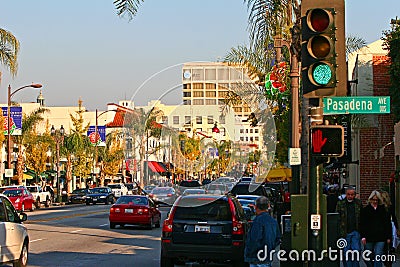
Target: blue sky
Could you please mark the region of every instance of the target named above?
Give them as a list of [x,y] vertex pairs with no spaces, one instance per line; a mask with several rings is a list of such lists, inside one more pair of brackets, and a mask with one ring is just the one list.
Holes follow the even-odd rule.
[[[0,66],[3,76],[0,85],[0,103],[5,103],[8,83],[15,88],[34,82],[43,84],[43,92],[47,106],[65,106],[76,105],[79,98],[83,99],[83,104],[90,110],[106,108],[106,104],[124,99],[132,99],[139,105],[146,104],[148,100],[161,98],[168,103],[181,103],[179,88],[163,98],[163,93],[179,83],[181,63],[193,61],[216,61],[224,57],[232,47],[248,43],[247,20],[247,9],[242,0],[204,0],[200,1],[164,0],[147,0],[140,7],[138,15],[130,22],[117,16],[111,0],[18,0],[0,0],[0,27],[11,31],[21,42],[18,74],[14,79]],[[354,0],[346,2],[346,33],[364,38],[368,43],[378,40],[382,35],[382,31],[390,28],[390,19],[400,16],[400,2],[393,0]],[[27,89],[14,94],[13,101],[34,102],[38,94],[34,89]],[[145,85],[140,87],[149,77],[153,77]]]

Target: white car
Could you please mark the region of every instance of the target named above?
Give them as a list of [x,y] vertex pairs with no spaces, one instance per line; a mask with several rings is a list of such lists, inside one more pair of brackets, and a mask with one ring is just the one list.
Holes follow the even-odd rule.
[[0,246],[1,250],[0,257],[0,263],[8,263],[12,262],[14,267],[15,266],[23,267],[27,266],[28,257],[29,239],[28,233],[27,229],[22,222],[27,220],[27,216],[24,212],[18,213],[9,199],[4,195],[0,193]]
[[115,197],[118,198],[121,196],[129,194],[128,193],[128,188],[122,183],[118,183],[114,184],[108,184],[107,186],[111,189],[114,194]]

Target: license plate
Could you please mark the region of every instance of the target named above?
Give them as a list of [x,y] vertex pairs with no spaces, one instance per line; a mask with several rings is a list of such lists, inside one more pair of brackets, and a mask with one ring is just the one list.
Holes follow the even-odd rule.
[[125,213],[133,213],[133,209],[125,209]]
[[210,231],[210,226],[199,225],[195,225],[195,232],[202,232],[209,233]]

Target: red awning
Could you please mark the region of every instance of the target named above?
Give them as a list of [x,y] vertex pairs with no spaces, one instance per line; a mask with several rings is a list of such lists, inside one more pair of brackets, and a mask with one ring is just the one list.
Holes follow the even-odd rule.
[[162,166],[162,165],[155,161],[148,161],[148,165],[152,172],[156,172],[161,173],[166,172],[165,168],[163,167]]

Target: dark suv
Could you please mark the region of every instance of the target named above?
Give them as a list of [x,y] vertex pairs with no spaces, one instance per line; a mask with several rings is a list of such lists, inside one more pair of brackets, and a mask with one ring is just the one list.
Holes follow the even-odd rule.
[[231,190],[230,193],[234,195],[255,195],[264,196],[268,197],[267,191],[263,185],[259,183],[244,182],[240,182],[236,184],[235,184]]
[[248,224],[243,209],[237,199],[230,195],[219,196],[215,195],[189,195],[185,196],[180,196],[174,204],[167,218],[164,222],[162,230],[161,251],[161,267],[172,267],[177,262],[187,261],[212,262],[229,262],[236,266],[248,266],[244,261],[245,234],[247,231]]

